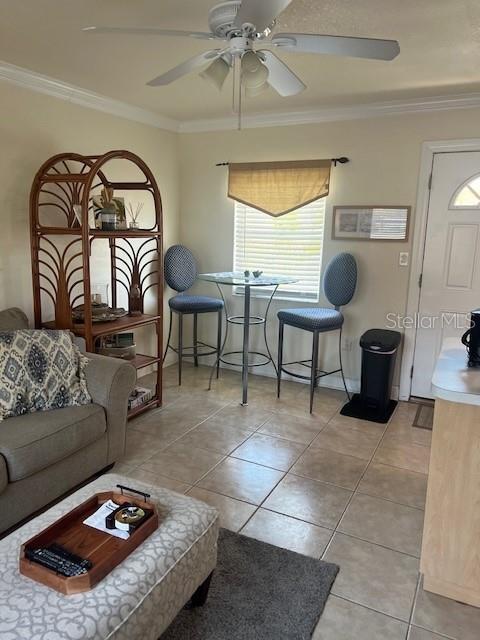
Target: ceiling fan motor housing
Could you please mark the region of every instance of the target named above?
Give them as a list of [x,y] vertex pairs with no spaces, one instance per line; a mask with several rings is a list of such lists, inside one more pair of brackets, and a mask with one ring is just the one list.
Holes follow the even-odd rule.
[[238,32],[238,29],[233,26],[234,21],[241,5],[241,0],[231,0],[212,7],[209,12],[209,25],[212,33],[221,38],[226,38],[233,33]]

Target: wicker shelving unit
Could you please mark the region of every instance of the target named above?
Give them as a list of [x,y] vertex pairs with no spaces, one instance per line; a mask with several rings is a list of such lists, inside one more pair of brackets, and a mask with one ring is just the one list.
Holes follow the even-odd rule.
[[[32,187],[30,201],[30,229],[35,323],[36,327],[67,329],[85,339],[87,351],[95,353],[100,337],[151,326],[156,332],[154,353],[150,355],[138,353],[131,363],[139,371],[152,367],[156,368],[154,396],[149,402],[128,413],[130,417],[162,403],[163,306],[163,237],[161,196],[153,174],[143,160],[131,152],[121,150],[99,155],[85,156],[73,153],[67,153],[54,156],[44,163],[36,175]],[[105,231],[89,227],[89,215],[93,210],[92,198],[103,188],[112,188],[115,192],[139,198],[146,204],[145,213],[151,212],[151,223],[146,229]],[[123,300],[127,300],[132,285],[138,285],[141,295],[142,314],[128,315],[110,322],[93,322],[92,316],[91,292],[96,283],[97,270],[92,264],[92,252],[97,249],[98,243],[108,245],[109,269],[108,282],[112,307],[118,307]],[[85,321],[81,324],[73,322],[72,308],[83,304]],[[139,177],[133,181],[121,179],[126,174],[134,173]]]

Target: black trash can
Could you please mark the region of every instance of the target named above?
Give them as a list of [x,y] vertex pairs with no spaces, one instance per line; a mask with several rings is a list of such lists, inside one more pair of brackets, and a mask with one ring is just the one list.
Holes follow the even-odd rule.
[[353,396],[349,403],[344,406],[340,413],[344,415],[381,423],[387,423],[398,402],[391,399],[391,391],[396,357],[401,338],[401,333],[395,331],[379,329],[371,329],[364,333],[359,340],[362,352],[361,392]]

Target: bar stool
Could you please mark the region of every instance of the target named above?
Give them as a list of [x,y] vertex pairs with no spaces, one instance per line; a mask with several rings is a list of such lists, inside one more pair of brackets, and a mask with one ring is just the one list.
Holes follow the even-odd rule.
[[[277,397],[280,397],[282,371],[294,377],[310,381],[310,414],[313,410],[313,404],[314,390],[320,378],[340,372],[348,399],[350,400],[350,396],[345,380],[343,369],[341,350],[341,340],[344,317],[339,308],[350,302],[355,292],[357,281],[357,266],[355,258],[350,253],[340,253],[333,258],[327,266],[323,280],[323,290],[325,295],[334,308],[296,308],[280,310],[277,315],[279,320],[278,361],[277,376]],[[283,349],[284,329],[285,325],[311,332],[313,336],[312,347],[312,356],[310,360],[306,360],[283,363]],[[329,372],[318,370],[318,356],[319,334],[339,330],[339,369]],[[310,368],[310,376],[305,376],[286,369],[289,365],[300,365]]]
[[[182,375],[182,357],[193,357],[195,367],[198,367],[198,358],[214,354],[217,356],[217,379],[219,374],[220,353],[222,344],[222,316],[224,305],[222,300],[206,296],[190,295],[184,293],[195,284],[197,276],[197,268],[195,258],[189,249],[181,245],[172,245],[165,254],[164,263],[164,276],[168,286],[179,294],[169,299],[170,317],[167,344],[163,358],[164,362],[169,348],[178,354],[178,384],[181,385]],[[218,316],[217,343],[216,347],[205,343],[198,340],[197,330],[198,324],[198,314],[209,313],[216,312]],[[193,315],[193,346],[183,347],[183,315]],[[178,339],[178,345],[176,349],[170,344],[173,312],[179,317]],[[205,352],[199,352],[199,347],[205,347],[212,350]]]

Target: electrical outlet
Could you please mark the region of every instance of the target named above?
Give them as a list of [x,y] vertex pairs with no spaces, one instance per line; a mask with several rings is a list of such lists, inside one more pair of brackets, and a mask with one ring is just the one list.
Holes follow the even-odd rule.
[[343,351],[350,352],[353,350],[354,340],[351,338],[346,338],[343,342]]
[[399,266],[403,267],[407,267],[409,263],[409,253],[407,252],[400,252],[399,255]]

